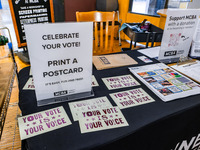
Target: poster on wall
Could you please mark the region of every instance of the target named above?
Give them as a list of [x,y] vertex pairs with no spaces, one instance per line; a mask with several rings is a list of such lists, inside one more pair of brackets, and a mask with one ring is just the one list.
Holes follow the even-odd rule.
[[188,56],[189,51],[193,37],[198,21],[200,13],[200,9],[181,9],[183,10],[179,9],[168,9],[167,14],[166,22],[161,44],[161,48],[160,50],[158,59],[163,62],[169,63],[172,62],[177,62],[180,56]]
[[33,76],[35,88],[37,101],[39,106],[42,105],[58,102],[69,100],[78,99],[78,98],[91,96],[92,84],[92,48],[93,26],[92,22],[83,22],[79,23],[60,23],[38,24],[33,24],[25,25],[25,29],[27,40],[27,44],[29,51],[28,50],[31,64],[31,68]]
[[53,1],[51,0],[8,0],[12,17],[13,22],[18,43],[18,47],[21,47],[26,46],[26,40],[24,28],[24,25],[27,24],[43,23],[54,22],[53,3]]

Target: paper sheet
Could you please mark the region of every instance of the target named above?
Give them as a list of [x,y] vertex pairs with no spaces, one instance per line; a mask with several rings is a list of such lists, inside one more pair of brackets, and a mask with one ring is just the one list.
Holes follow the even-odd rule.
[[171,66],[171,67],[180,72],[184,74],[194,80],[200,83],[200,61],[196,61],[198,62],[195,64],[189,65],[185,64],[187,65],[175,65]]

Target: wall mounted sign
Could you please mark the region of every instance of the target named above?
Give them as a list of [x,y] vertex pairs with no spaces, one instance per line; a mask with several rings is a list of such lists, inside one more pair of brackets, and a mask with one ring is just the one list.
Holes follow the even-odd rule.
[[53,0],[8,0],[10,8],[15,31],[17,37],[18,47],[21,47],[26,46],[26,40],[24,28],[24,24],[30,24],[41,23],[54,22]]
[[162,61],[163,62],[174,62],[178,60],[181,55],[186,56],[184,57],[188,56],[189,51],[193,37],[198,21],[200,13],[200,9],[182,9],[176,10],[178,9],[172,10],[174,9],[168,9],[164,32],[161,44],[161,47],[158,59]]
[[91,96],[92,82],[92,58],[93,26],[92,22],[82,22],[80,23],[60,23],[38,24],[33,24],[25,25],[25,29],[26,33],[28,50],[31,64],[32,75],[33,74],[35,88],[38,105],[43,105],[63,101],[69,100],[76,99],[83,97]]

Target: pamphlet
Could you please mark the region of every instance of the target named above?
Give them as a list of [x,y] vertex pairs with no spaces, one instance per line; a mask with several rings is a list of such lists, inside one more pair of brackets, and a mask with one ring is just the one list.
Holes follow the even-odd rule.
[[133,67],[129,68],[132,73],[140,80],[151,90],[159,97],[165,102],[193,95],[198,94],[200,94],[200,85],[196,83],[190,79],[180,73],[179,73],[166,65],[162,63],[156,63],[158,64],[144,65],[146,66]]
[[103,81],[109,90],[122,88],[127,87],[137,86],[140,85],[131,75],[122,75],[124,76],[119,76],[104,78],[102,78]]
[[102,108],[112,107],[112,105],[108,99],[107,97],[98,97],[100,98],[88,99],[90,100],[79,101],[68,103],[73,117],[74,121],[77,121],[78,119],[78,113],[81,112],[95,109]]
[[118,107],[107,107],[109,108],[105,108],[92,110],[83,111],[79,113],[79,122],[81,133],[85,133],[97,131],[109,129],[116,128],[120,127],[129,126],[126,120]]
[[93,56],[93,63],[97,69],[98,70],[100,70],[112,68],[125,66],[130,65],[137,64],[137,62],[129,56],[126,54],[113,54],[111,55],[107,55]]
[[43,111],[28,115],[20,117],[18,119],[19,128],[21,140],[22,140],[38,135],[51,131],[67,126],[71,124],[71,122],[63,107],[61,106],[55,108]]
[[156,101],[148,95],[142,88],[137,88],[139,89],[136,89],[125,91],[114,93],[110,94],[110,95],[115,102],[121,110],[122,109],[127,108],[140,105]]

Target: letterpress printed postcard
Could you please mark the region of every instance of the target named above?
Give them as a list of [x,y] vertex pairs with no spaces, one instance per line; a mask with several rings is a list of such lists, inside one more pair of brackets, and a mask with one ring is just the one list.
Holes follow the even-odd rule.
[[99,85],[94,75],[92,75],[92,87],[94,87],[99,86]]
[[141,85],[130,75],[122,75],[124,76],[119,76],[104,78],[102,78],[103,81],[109,90],[122,88],[136,86]]
[[156,101],[148,95],[142,88],[137,88],[139,89],[136,89],[125,91],[114,93],[110,94],[110,95],[120,109],[128,108],[131,107],[140,105]]
[[24,116],[18,118],[18,122],[19,126],[20,136],[21,140],[22,140],[38,135],[51,131],[67,126],[71,124],[71,122],[63,107],[61,106],[55,108],[43,111],[28,115]]
[[78,113],[84,111],[91,110],[95,109],[102,108],[112,107],[112,105],[108,99],[107,97],[98,97],[100,98],[88,99],[90,100],[79,101],[68,103],[73,117],[74,121],[78,121]]
[[35,90],[34,82],[32,77],[30,77],[27,82],[23,88],[23,90]]
[[126,120],[118,107],[107,107],[109,108],[104,108],[92,110],[90,110],[79,112],[79,122],[81,133],[85,133],[92,132],[109,129],[122,127],[129,126],[128,122]]

